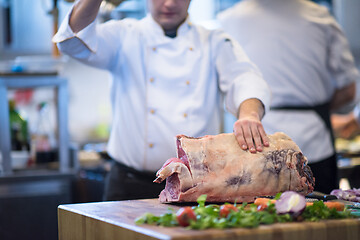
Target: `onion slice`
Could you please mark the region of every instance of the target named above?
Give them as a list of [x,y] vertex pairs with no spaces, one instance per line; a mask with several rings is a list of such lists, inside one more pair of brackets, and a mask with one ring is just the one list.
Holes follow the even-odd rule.
[[276,201],[275,206],[276,210],[278,214],[284,214],[288,213],[295,217],[299,216],[304,210],[306,206],[306,201],[304,196],[297,193],[293,191],[287,191],[283,193],[282,194],[279,200]]

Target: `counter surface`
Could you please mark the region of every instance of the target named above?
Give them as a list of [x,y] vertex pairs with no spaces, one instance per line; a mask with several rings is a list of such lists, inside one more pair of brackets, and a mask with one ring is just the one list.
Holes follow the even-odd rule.
[[86,203],[80,204],[60,205],[58,208],[59,230],[59,240],[91,240],[100,239],[104,240],[115,239],[125,239],[127,240],[138,239],[215,239],[276,240],[349,240],[360,239],[360,219],[329,220],[318,222],[280,223],[263,226],[253,229],[247,229],[241,228],[220,230],[216,229],[198,230],[190,230],[179,227],[171,227],[171,228],[148,225],[135,225],[134,220],[146,212],[150,212],[157,215],[165,213],[170,207],[176,210],[182,206],[176,205],[164,204],[158,203],[158,199],[148,199],[144,200],[137,200],[110,202]]

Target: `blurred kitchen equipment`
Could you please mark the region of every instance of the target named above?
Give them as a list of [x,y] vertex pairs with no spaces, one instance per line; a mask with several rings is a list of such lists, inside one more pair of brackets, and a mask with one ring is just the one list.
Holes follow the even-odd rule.
[[[58,30],[59,20],[59,15],[58,0],[51,0],[52,2],[52,7],[47,13],[50,15],[52,15],[53,21],[53,35],[55,35]],[[54,42],[52,45],[52,56],[55,57],[55,58],[60,56],[60,53],[58,49],[56,44]]]
[[[145,5],[143,0],[104,0],[101,4],[99,11],[99,14],[100,22],[104,22],[109,20],[112,19],[122,19],[126,17],[137,18],[137,19],[142,18],[145,14]],[[75,0],[65,0],[63,1],[70,2],[75,2]]]
[[[33,73],[52,73],[56,74],[60,72],[63,68],[64,64],[67,62],[68,58],[67,56],[63,56],[55,58],[49,55],[29,55],[27,56],[18,56],[12,61],[7,62],[8,71],[14,72],[14,67],[22,67],[20,72]],[[6,65],[4,62],[4,66],[2,69],[0,61],[0,71],[6,71]]]
[[[121,3],[125,1],[126,0],[106,0],[102,2],[107,2],[113,4],[115,6],[117,6]],[[75,2],[75,0],[65,0],[63,1],[70,2]]]
[[6,0],[2,1],[2,6],[3,10],[5,17],[4,15],[5,23],[5,32],[4,30],[5,36],[5,44],[10,45],[12,41],[11,21],[11,7],[10,0]]
[[16,108],[16,105],[14,100],[10,100],[9,103],[9,110],[10,124],[11,146],[11,150],[14,151],[20,151],[25,150],[23,151],[29,150],[29,141],[28,128],[28,124],[26,120],[20,115]]
[[[58,29],[59,21],[59,10],[57,4],[58,1],[57,0],[53,0],[53,7],[49,12],[53,17],[53,35],[55,35]],[[52,54],[55,58],[56,57],[60,56],[60,53],[58,49],[56,44],[54,42],[52,45]]]
[[52,125],[50,116],[49,105],[47,102],[41,102],[38,106],[38,117],[36,125],[36,128],[34,132],[31,136],[31,154],[32,158],[37,164],[42,163],[53,162],[58,160],[57,153],[57,143],[55,135],[55,127]]

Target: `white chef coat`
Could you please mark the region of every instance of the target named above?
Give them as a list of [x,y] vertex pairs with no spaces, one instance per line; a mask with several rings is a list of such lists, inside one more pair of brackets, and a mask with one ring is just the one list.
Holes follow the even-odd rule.
[[[260,69],[265,79],[271,88],[273,94],[271,107],[288,105],[293,106],[311,106],[321,104],[330,100],[335,90],[343,87],[359,79],[358,73],[347,41],[340,27],[325,7],[303,0],[245,0],[219,14],[218,18],[223,28],[236,39],[244,49],[249,57]],[[330,156],[334,153],[329,132],[320,117],[313,111],[299,111],[277,110],[268,112],[263,121],[263,125],[267,133],[282,131],[289,135],[299,146],[311,162],[317,162]]]
[[225,93],[225,103],[229,111],[236,115],[241,102],[250,98],[259,98],[265,106],[269,106],[270,96],[270,90],[257,68],[251,63],[238,44],[222,31],[216,30],[209,30],[193,24],[188,20],[179,27],[176,38],[170,38],[165,36],[161,27],[153,19],[150,15],[141,20],[130,19],[110,21],[100,25],[94,22],[78,33],[74,34],[68,24],[69,14],[52,40],[58,44],[61,51],[87,64],[109,70],[112,74],[111,98],[113,114],[113,122],[108,147],[109,154],[116,160],[136,169],[154,171],[158,170],[167,159],[176,156],[175,135],[180,134],[198,137],[208,134],[218,134],[220,130],[222,100],[221,96]]

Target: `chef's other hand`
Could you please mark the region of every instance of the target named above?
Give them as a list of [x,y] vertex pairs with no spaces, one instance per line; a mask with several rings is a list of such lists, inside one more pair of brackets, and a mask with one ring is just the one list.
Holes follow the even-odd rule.
[[339,114],[332,114],[331,119],[331,121],[335,136],[340,138],[349,139],[350,139],[356,136],[360,133],[360,125],[358,121],[353,112],[351,112],[351,113],[343,115]]
[[239,118],[234,124],[233,130],[236,138],[240,146],[244,150],[250,149],[248,150],[252,153],[260,152],[263,150],[263,146],[268,147],[269,145],[269,140],[266,134],[262,124],[261,119],[264,114],[264,108],[261,102],[257,99],[248,99],[243,102],[240,106],[239,113]]

